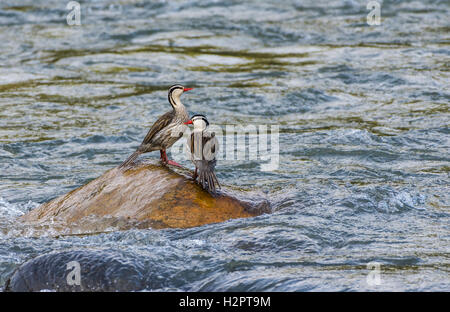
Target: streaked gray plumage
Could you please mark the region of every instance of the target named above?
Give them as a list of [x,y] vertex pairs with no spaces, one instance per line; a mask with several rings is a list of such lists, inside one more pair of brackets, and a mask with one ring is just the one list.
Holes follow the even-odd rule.
[[189,139],[189,144],[191,155],[191,161],[195,164],[194,181],[198,176],[200,185],[205,189],[215,193],[216,188],[220,188],[220,185],[214,171],[216,164],[216,158],[215,156],[218,151],[218,141],[214,134],[206,130],[209,123],[204,115],[194,115],[191,119],[194,126],[194,130]]
[[180,100],[180,95],[184,92],[190,90],[190,88],[185,88],[180,85],[175,85],[169,88],[168,97],[169,101],[172,106],[173,110],[159,117],[148,132],[141,144],[131,156],[119,166],[119,168],[126,167],[135,161],[140,154],[160,150],[161,152],[161,158],[164,162],[169,163],[166,154],[166,149],[172,146],[182,135],[182,131],[185,121],[186,123],[189,119],[188,115],[184,106]]

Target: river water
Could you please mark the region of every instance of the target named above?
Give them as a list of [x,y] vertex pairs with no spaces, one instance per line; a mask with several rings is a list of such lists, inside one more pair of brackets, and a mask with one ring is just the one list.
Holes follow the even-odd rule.
[[[42,0],[1,0],[0,13],[0,286],[22,262],[44,253],[76,249],[126,253],[130,263],[149,265],[158,277],[145,290],[244,291],[450,291],[449,118],[450,5],[448,1],[381,1],[381,25],[367,25],[367,1],[162,1],[118,0],[82,1],[80,26],[69,26],[66,21],[68,1]],[[189,229],[111,231],[94,235],[58,236],[51,230],[24,229],[15,219],[36,206],[88,182],[121,162],[135,149],[156,117],[168,110],[167,87],[177,82],[195,88],[181,98],[190,111],[204,113],[214,125],[279,125],[279,166],[270,171],[261,171],[261,160],[218,161],[217,176],[226,187],[270,201],[274,213]],[[183,166],[192,167],[188,161],[181,159]],[[158,152],[146,157],[159,157]]]

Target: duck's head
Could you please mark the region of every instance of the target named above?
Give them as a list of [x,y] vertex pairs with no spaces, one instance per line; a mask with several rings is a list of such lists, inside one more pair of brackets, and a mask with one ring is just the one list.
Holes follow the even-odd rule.
[[174,108],[181,104],[180,99],[180,97],[183,93],[193,89],[194,88],[187,88],[181,85],[177,84],[170,87],[168,93],[168,97],[169,101],[173,107]]
[[185,122],[185,124],[193,124],[194,128],[194,130],[205,130],[209,125],[209,123],[205,115],[201,114],[196,114],[192,116],[189,121]]

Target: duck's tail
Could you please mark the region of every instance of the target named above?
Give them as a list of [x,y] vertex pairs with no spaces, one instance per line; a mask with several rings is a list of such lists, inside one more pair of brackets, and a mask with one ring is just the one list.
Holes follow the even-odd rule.
[[142,152],[136,151],[133,154],[127,158],[119,167],[120,168],[126,167],[133,163],[138,157],[141,153]]
[[199,172],[198,179],[199,177],[199,182],[203,188],[210,191],[214,193],[216,190],[216,188],[220,188],[220,184],[214,172],[214,166],[204,166],[204,168],[199,168]]

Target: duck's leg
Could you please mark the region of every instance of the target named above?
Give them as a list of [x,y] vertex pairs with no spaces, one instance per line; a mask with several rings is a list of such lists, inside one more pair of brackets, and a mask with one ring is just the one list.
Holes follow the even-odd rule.
[[161,150],[163,157],[163,162],[169,165],[177,166],[181,168],[184,168],[179,164],[174,161],[170,160],[169,160],[166,154],[166,151],[165,150]]

